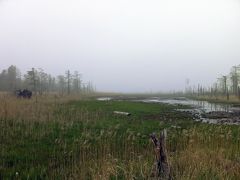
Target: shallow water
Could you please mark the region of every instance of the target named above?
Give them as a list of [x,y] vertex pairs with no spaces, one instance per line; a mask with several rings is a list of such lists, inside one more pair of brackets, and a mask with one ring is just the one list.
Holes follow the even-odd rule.
[[[157,97],[153,97],[155,98],[152,98],[141,100],[142,102],[151,103],[164,103],[174,105],[186,105],[191,107],[193,109],[176,109],[177,111],[186,112],[193,115],[195,121],[200,121],[204,123],[219,124],[226,124],[230,125],[231,124],[240,125],[240,120],[239,116],[236,112],[240,112],[240,108],[236,108],[231,106],[231,105],[226,104],[222,104],[210,103],[206,101],[202,101],[194,100],[183,97],[163,99]],[[215,112],[216,116],[214,119],[205,117],[207,113],[208,115],[210,114]],[[221,118],[222,114],[230,116],[226,118],[224,117],[222,117]]]
[[101,97],[96,99],[99,101],[109,101],[113,99],[110,97]]
[[187,105],[197,109],[199,109],[205,112],[222,111],[226,112],[230,112],[232,111],[232,107],[231,106],[226,104],[222,104],[210,103],[206,101],[200,101],[196,100],[188,99],[184,97],[174,98],[163,99],[155,97],[154,98],[150,98],[148,99],[142,100],[143,102],[154,103],[164,103],[174,105]]
[[[191,114],[194,120],[196,121],[200,121],[204,123],[219,124],[236,125],[240,125],[240,108],[232,107],[231,105],[227,104],[220,104],[212,103],[205,101],[194,100],[183,97],[171,98],[150,97],[152,98],[145,99],[141,99],[129,98],[127,100],[142,102],[149,103],[162,103],[174,105],[178,106],[175,110],[177,111],[184,112]],[[120,100],[124,100],[120,98],[102,97],[97,99],[97,100],[101,101]],[[183,108],[179,109],[178,105],[189,106],[190,106],[190,109]]]

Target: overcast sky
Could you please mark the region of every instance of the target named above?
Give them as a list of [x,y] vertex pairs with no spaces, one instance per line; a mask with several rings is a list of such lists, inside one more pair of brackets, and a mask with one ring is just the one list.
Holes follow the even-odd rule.
[[53,75],[64,74],[65,70],[77,70],[82,73],[85,80],[93,81],[99,91],[140,92],[176,90],[184,89],[186,77],[190,79],[190,83],[199,83],[209,85],[221,74],[227,74],[232,66],[240,64],[240,0],[109,0],[0,0],[0,70],[13,64],[18,66],[23,71],[29,70],[31,67],[42,68]]

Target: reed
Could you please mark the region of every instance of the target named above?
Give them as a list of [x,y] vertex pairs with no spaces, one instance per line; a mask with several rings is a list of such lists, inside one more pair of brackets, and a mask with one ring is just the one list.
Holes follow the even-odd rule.
[[[62,97],[50,96],[34,98],[31,100],[17,99],[11,96],[3,95],[0,101],[0,179],[18,178],[23,179],[116,179],[148,179],[154,162],[154,149],[149,138],[149,133],[158,132],[164,128],[168,129],[167,147],[169,155],[172,176],[176,179],[235,179],[240,176],[240,128],[236,126],[222,126],[194,123],[187,115],[175,113],[173,106],[122,101],[99,102],[85,97],[78,97],[79,101],[69,97]],[[129,111],[134,115],[127,117],[114,115],[113,110]],[[182,128],[173,128],[178,126]]]

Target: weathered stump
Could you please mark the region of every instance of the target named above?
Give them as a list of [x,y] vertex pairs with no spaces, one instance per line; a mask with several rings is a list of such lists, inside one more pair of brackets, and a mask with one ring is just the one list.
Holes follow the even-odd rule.
[[155,154],[156,162],[155,162],[152,170],[151,177],[155,179],[161,179],[168,180],[172,179],[172,178],[170,174],[170,168],[167,157],[166,142],[166,130],[165,130],[160,133],[160,137],[158,140],[155,134],[151,134],[150,136],[155,148]]

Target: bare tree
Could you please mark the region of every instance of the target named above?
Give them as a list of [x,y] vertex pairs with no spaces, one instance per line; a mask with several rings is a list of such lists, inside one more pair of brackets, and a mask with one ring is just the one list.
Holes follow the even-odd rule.
[[80,75],[78,71],[75,71],[73,77],[73,90],[75,93],[79,93],[81,89],[81,73]]
[[71,82],[71,74],[69,69],[66,73],[67,86],[67,90],[68,96],[70,94]]
[[231,82],[232,87],[232,91],[234,95],[238,95],[238,87],[240,86],[239,82],[240,84],[240,65],[236,66],[233,66],[230,73],[231,80],[232,84]]
[[63,95],[65,91],[65,89],[66,84],[65,77],[63,75],[59,75],[58,77],[57,75],[58,87],[58,88]]

